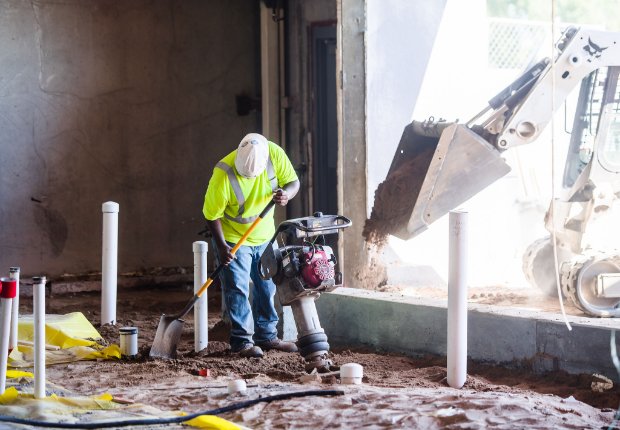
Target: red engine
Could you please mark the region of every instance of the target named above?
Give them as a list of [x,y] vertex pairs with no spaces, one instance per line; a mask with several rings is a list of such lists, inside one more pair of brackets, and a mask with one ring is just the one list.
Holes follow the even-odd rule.
[[332,254],[324,249],[318,249],[304,254],[304,263],[301,270],[302,277],[309,287],[314,288],[320,286],[323,281],[333,279],[335,275],[334,263],[332,259]]

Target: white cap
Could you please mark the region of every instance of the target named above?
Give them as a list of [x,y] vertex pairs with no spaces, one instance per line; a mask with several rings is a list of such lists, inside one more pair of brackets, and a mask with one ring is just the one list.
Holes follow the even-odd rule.
[[228,387],[227,388],[229,394],[239,393],[240,392],[244,392],[247,390],[247,386],[245,380],[241,379],[239,380],[233,380],[228,383]]
[[253,178],[261,174],[266,168],[269,155],[269,149],[267,139],[262,135],[255,133],[249,133],[240,142],[235,159],[235,166],[239,174],[247,178]]
[[341,384],[361,384],[363,375],[363,367],[356,363],[348,363],[341,366],[340,368]]

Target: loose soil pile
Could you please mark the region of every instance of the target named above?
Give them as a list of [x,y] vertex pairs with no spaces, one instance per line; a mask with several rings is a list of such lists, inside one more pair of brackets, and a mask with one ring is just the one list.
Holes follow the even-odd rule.
[[366,220],[363,231],[369,260],[367,265],[355,276],[358,288],[373,289],[387,284],[387,268],[381,260],[381,251],[387,243],[388,235],[405,229],[410,218],[418,195],[423,183],[425,173],[434,153],[434,149],[427,149],[411,158],[400,160],[398,166],[389,172],[388,177],[377,188],[370,218]]
[[434,153],[433,148],[428,148],[421,152],[412,155],[412,158],[406,159],[395,169],[390,171],[385,181],[380,184],[375,192],[374,201],[370,219],[367,220],[364,227],[363,234],[367,241],[381,247],[387,243],[387,236],[405,228],[410,218],[427,170]]
[[355,274],[358,288],[373,289],[387,284],[387,268],[381,260],[381,254],[390,234],[402,237],[409,237],[407,227],[417,200],[442,131],[450,123],[418,122],[414,121],[405,128],[393,161],[386,178],[378,187],[374,195],[374,201],[370,218],[366,220],[362,234],[366,241],[368,260],[366,267]]
[[367,241],[381,248],[386,243],[388,234],[397,235],[401,232],[405,233],[410,218],[442,133],[446,128],[453,124],[442,119],[436,122],[432,118],[424,122],[413,121],[405,127],[393,160],[385,180],[380,184],[375,192],[371,217],[367,220],[363,231],[363,235]]
[[[593,375],[574,376],[563,373],[554,373],[541,377],[525,372],[469,363],[467,382],[461,390],[447,386],[445,359],[440,357],[413,358],[357,349],[336,349],[331,353],[333,361],[339,365],[355,361],[364,367],[364,383],[360,386],[341,385],[335,373],[315,377],[313,382],[301,383],[300,378],[305,375],[303,358],[299,355],[268,351],[262,359],[244,359],[230,351],[226,326],[219,320],[219,290],[209,290],[210,331],[208,348],[198,353],[193,351],[193,318],[188,315],[176,360],[150,360],[148,354],[161,314],[171,314],[180,310],[193,295],[190,285],[173,288],[129,288],[118,292],[118,324],[99,326],[100,310],[100,293],[57,294],[47,298],[47,314],[61,314],[80,311],[93,323],[107,342],[119,344],[118,328],[127,324],[139,328],[139,356],[133,360],[80,362],[50,366],[47,371],[48,381],[82,395],[94,395],[108,392],[128,402],[145,403],[165,410],[202,411],[270,394],[312,389],[343,389],[343,396],[303,398],[260,404],[221,416],[251,428],[296,428],[311,429],[334,428],[599,428],[609,426],[620,399],[620,393],[616,387],[603,393],[592,391]],[[227,381],[242,377],[249,386],[245,395],[227,395]],[[31,300],[23,298],[21,313],[31,313]]]

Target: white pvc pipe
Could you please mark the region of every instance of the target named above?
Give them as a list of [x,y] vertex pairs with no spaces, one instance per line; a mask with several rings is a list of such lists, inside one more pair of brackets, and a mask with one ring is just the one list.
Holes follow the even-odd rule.
[[33,302],[34,324],[34,397],[37,399],[45,398],[45,387],[46,383],[45,366],[46,337],[45,336],[45,289],[46,277],[33,277]]
[[20,271],[20,267],[11,267],[9,270],[9,278],[16,281],[16,294],[12,301],[12,310],[11,325],[9,345],[10,350],[17,348],[18,342],[18,328],[19,306],[19,293]]
[[9,340],[10,332],[12,299],[8,298],[0,298],[2,315],[0,322],[0,394],[4,393],[6,388],[6,380],[8,357]]
[[[207,291],[205,291],[195,304],[194,313],[194,332],[195,352],[199,352],[208,346],[208,308]],[[193,243],[194,263],[194,294],[201,288],[208,279],[207,268],[207,258],[208,244],[203,241],[197,241]]]
[[449,213],[449,262],[447,336],[447,382],[451,388],[460,388],[465,384],[467,373],[467,302],[468,230],[468,216],[467,212],[456,210]]
[[102,253],[102,291],[101,314],[101,324],[116,324],[117,279],[117,264],[118,242],[118,222],[119,204],[114,202],[109,201],[102,204],[103,220]]

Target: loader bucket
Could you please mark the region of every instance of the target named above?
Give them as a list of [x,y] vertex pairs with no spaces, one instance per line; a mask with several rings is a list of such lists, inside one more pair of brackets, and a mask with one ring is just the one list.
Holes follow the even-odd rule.
[[364,233],[367,240],[371,241],[382,235],[391,234],[405,240],[414,237],[426,229],[429,225],[479,192],[509,172],[510,168],[505,162],[496,148],[464,125],[455,123],[433,123],[412,121],[405,129],[386,179],[377,189],[371,217],[367,222]]

